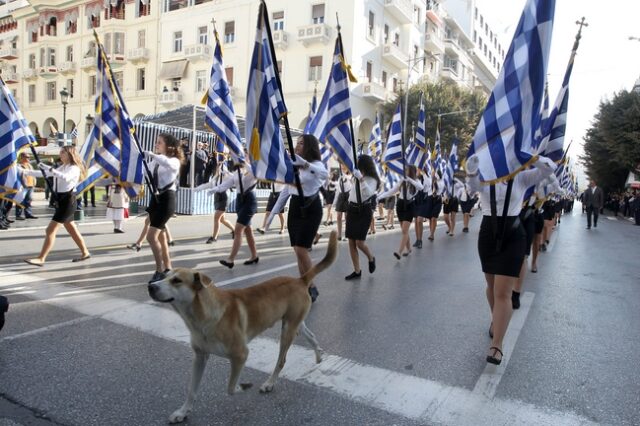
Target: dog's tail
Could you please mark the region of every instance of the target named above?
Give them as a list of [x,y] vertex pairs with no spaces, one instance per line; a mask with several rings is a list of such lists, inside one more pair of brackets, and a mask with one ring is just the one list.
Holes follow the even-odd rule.
[[335,230],[331,232],[329,239],[329,243],[327,252],[324,258],[320,262],[315,265],[301,277],[302,280],[308,287],[314,277],[327,268],[334,262],[337,256],[337,233]]

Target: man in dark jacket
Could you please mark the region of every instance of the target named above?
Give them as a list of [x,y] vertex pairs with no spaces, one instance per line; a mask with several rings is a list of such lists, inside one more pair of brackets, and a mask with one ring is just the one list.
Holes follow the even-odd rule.
[[604,194],[601,188],[598,187],[596,181],[592,179],[589,188],[586,189],[583,194],[583,204],[586,208],[587,214],[587,229],[591,229],[592,216],[593,214],[593,224],[594,228],[597,227],[597,224],[600,211],[603,207],[604,203]]

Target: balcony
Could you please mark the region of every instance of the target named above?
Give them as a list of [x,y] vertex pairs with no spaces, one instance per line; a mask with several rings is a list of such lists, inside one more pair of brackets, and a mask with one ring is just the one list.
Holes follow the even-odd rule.
[[436,12],[433,10],[428,10],[426,13],[427,18],[433,23],[438,26],[441,27],[443,24],[443,22]]
[[383,59],[387,61],[398,68],[403,68],[407,67],[407,63],[409,59],[409,56],[393,43],[388,43],[383,46]]
[[38,70],[38,74],[40,77],[47,78],[53,78],[57,76],[58,72],[58,67],[54,66],[45,66],[43,67],[39,67]]
[[2,75],[3,79],[4,79],[5,83],[11,84],[18,83],[19,81],[19,77],[17,73],[13,72],[5,73],[3,71]]
[[85,71],[95,70],[97,66],[97,58],[94,56],[90,56],[82,59],[80,63],[80,68],[84,70]]
[[208,61],[212,59],[213,53],[213,47],[209,45],[203,44],[194,44],[185,46],[184,50],[184,54],[185,58],[191,62],[204,61]]
[[443,40],[434,32],[430,32],[425,35],[425,44],[424,49],[429,52],[433,54],[443,54],[445,51],[445,44]]
[[456,82],[459,80],[458,74],[456,68],[446,66],[444,67],[443,67],[440,74],[441,78],[450,80]]
[[0,48],[0,59],[10,60],[18,58],[18,49],[12,48]]
[[140,63],[149,61],[150,54],[149,49],[142,47],[138,48],[130,49],[128,53],[128,58],[131,62],[136,63]]
[[298,40],[303,43],[304,47],[315,43],[319,43],[328,44],[331,39],[331,27],[323,23],[313,24],[301,27],[298,27]]
[[118,53],[108,53],[106,55],[110,65],[113,68],[119,68],[123,66],[126,62],[126,56],[123,52],[122,54]]
[[371,82],[366,82],[361,85],[362,94],[361,94],[363,98],[370,101],[375,102],[385,101],[387,93],[386,89],[381,85],[377,83]]
[[61,63],[59,67],[59,72],[63,74],[71,74],[75,73],[77,68],[77,64],[74,62],[70,61],[66,61],[66,62]]
[[276,30],[278,31],[273,31],[272,34],[274,45],[277,49],[278,48],[285,51],[288,46],[288,33],[282,30]]
[[38,74],[37,69],[33,68],[28,68],[23,71],[23,78],[26,80],[32,80],[36,78],[37,78]]
[[385,10],[401,22],[401,23],[406,24],[412,23],[413,19],[413,6],[411,0],[384,0]]
[[160,93],[159,98],[159,103],[164,106],[169,106],[169,107],[177,105],[182,104],[183,100],[183,94],[179,91],[168,91]]
[[449,56],[456,57],[464,57],[465,53],[458,42],[458,40],[453,38],[448,38],[444,40],[445,50]]

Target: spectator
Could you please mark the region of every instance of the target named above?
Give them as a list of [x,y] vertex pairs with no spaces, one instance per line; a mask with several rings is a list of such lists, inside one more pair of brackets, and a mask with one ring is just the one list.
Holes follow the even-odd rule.
[[[37,219],[32,213],[31,207],[33,190],[36,185],[36,177],[25,175],[22,178],[22,182],[24,186],[24,198],[21,204],[25,207],[23,208],[16,204],[16,220]],[[30,154],[27,152],[22,152],[19,156],[19,164],[23,169],[32,170],[33,168],[30,163]],[[24,210],[24,218],[22,215]]]

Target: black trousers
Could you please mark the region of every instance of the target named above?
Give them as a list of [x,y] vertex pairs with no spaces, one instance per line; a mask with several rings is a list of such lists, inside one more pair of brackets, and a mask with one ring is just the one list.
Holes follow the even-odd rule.
[[593,215],[593,225],[597,227],[597,223],[599,215],[599,209],[592,206],[587,206],[586,211],[587,209],[587,225],[590,229],[592,221],[592,213]]

